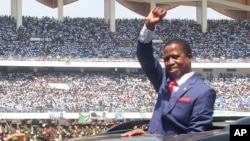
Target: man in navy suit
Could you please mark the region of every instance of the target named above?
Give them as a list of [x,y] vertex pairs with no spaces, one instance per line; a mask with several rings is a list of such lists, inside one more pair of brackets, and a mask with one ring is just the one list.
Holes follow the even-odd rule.
[[[183,39],[174,38],[169,40],[164,48],[163,62],[165,67],[165,69],[161,66],[158,60],[154,57],[152,43],[153,35],[156,24],[160,23],[166,14],[166,10],[156,7],[151,10],[147,18],[143,28],[140,33],[138,40],[137,52],[137,57],[144,72],[152,84],[158,94],[158,96],[153,114],[149,126],[148,133],[155,134],[169,134],[174,135],[211,130],[213,126],[212,123],[216,93],[214,89],[208,85],[201,79],[198,76],[191,68],[192,54],[191,48],[188,42]],[[136,130],[130,131],[123,134],[120,136],[128,136],[145,133],[143,130],[137,129]],[[171,93],[168,91],[167,86],[170,80],[174,80],[178,83],[174,87]]]

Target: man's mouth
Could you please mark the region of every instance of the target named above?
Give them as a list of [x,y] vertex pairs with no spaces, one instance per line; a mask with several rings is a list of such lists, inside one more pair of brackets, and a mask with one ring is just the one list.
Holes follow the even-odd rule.
[[170,68],[170,70],[169,68],[170,72],[174,72],[178,70],[178,68]]

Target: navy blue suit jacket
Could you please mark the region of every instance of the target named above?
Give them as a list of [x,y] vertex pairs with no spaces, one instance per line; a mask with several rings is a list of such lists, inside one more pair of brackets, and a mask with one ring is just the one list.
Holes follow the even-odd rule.
[[179,87],[178,91],[170,98],[170,94],[167,92],[166,85],[169,80],[169,76],[160,64],[158,60],[154,58],[153,52],[152,41],[149,43],[142,43],[138,40],[137,52],[137,56],[143,70],[146,75],[152,84],[158,94],[158,96],[153,114],[151,119],[148,131],[149,133],[160,134],[184,134],[193,132],[206,131],[212,129],[212,117],[214,109],[214,105],[216,96],[215,90],[208,85],[195,74]]

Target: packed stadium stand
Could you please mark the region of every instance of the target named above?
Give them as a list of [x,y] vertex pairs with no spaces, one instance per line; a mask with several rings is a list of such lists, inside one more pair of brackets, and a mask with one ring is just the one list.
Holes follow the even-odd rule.
[[[40,19],[35,17],[23,17],[23,27],[15,29],[15,22],[13,18],[9,16],[1,16],[1,34],[0,55],[2,62],[11,61],[53,61],[62,62],[66,65],[60,71],[64,71],[68,70],[67,65],[74,62],[94,62],[99,59],[106,61],[112,66],[112,62],[136,62],[135,52],[136,38],[143,23],[143,19],[117,19],[117,32],[109,32],[103,19],[93,18],[72,18],[68,17],[62,22],[46,17]],[[58,69],[55,67],[48,67],[44,70],[37,68],[39,70],[27,69],[32,67],[21,67],[8,65],[1,67],[1,86],[2,92],[6,94],[2,100],[10,99],[12,102],[8,103],[2,102],[2,107],[8,107],[2,110],[7,112],[20,111],[14,108],[20,106],[24,110],[28,110],[33,104],[37,107],[43,107],[42,112],[53,107],[54,102],[52,98],[62,98],[58,107],[70,112],[72,107],[77,106],[79,111],[88,111],[95,110],[99,105],[94,104],[101,100],[104,101],[104,109],[112,112],[119,107],[124,111],[139,111],[138,107],[144,105],[134,105],[134,100],[140,100],[140,95],[144,95],[153,92],[152,88],[148,86],[148,83],[143,74],[135,75],[126,71],[120,72],[115,69],[110,69],[112,72],[105,72],[96,73],[88,72],[86,68],[81,72],[79,67],[78,72],[52,72]],[[178,37],[186,39],[192,44],[195,60],[194,64],[198,62],[210,64],[215,63],[220,63],[224,64],[232,61],[236,68],[238,63],[248,64],[250,55],[249,29],[250,25],[248,21],[222,20],[212,20],[208,21],[210,27],[206,33],[202,33],[198,24],[191,20],[165,20],[160,26],[164,26],[164,28],[156,28],[157,35],[156,40],[162,40],[162,42],[155,42],[156,55],[160,60],[163,45],[169,38]],[[243,105],[247,106],[246,98],[249,94],[249,65],[241,70],[243,74],[238,74],[237,68],[225,70],[225,72],[213,74],[213,66],[210,66],[211,69],[203,70],[201,75],[209,83],[217,88],[218,94],[230,99],[233,95],[225,96],[231,93],[238,95],[237,99],[241,97]],[[106,95],[100,99],[94,99],[88,102],[92,106],[90,107],[82,103],[85,97],[80,97],[80,91],[84,95],[90,95],[101,94]],[[57,90],[49,87],[48,83],[66,83],[70,86],[68,90]],[[233,89],[224,93],[223,87],[219,87],[221,82],[232,81],[237,84],[228,83],[227,89]],[[126,103],[114,103],[128,97],[133,97],[128,105],[118,105]],[[152,110],[152,104],[144,103],[149,107],[148,109]],[[136,68],[134,73],[140,73],[140,69]],[[154,99],[156,95],[150,95],[149,99]],[[54,94],[60,93],[59,97],[53,97]],[[64,98],[70,98],[70,101],[65,102]],[[91,71],[98,71],[98,66]],[[41,100],[39,95],[48,100]],[[20,72],[21,70],[32,71],[30,72]],[[25,92],[27,87],[30,89],[28,93]],[[20,97],[16,97],[16,94],[20,94]],[[112,98],[119,98],[113,101]],[[72,97],[73,94],[78,97]],[[30,92],[32,96],[28,96]],[[34,100],[30,100],[33,96]],[[42,110],[34,110],[40,112]],[[94,84],[98,82],[98,85]],[[124,93],[124,95],[119,94]]]
[[[6,15],[0,15],[0,117],[6,120],[0,122],[15,126],[19,121],[10,120],[6,115],[8,114],[10,117],[23,119],[22,124],[28,124],[28,120],[34,116],[33,124],[38,125],[45,129],[47,125],[41,126],[45,121],[52,125],[51,113],[65,113],[65,119],[80,120],[78,113],[88,113],[94,111],[105,111],[108,115],[115,117],[114,113],[133,113],[135,115],[139,112],[138,118],[148,118],[147,113],[151,113],[153,109],[155,100],[157,96],[152,86],[138,65],[137,59],[135,55],[135,50],[138,34],[141,28],[144,23],[144,19],[116,19],[116,32],[111,31],[103,18],[77,18],[65,17],[63,21],[59,21],[53,18],[45,17],[41,18],[24,16],[22,20],[24,24],[16,29],[16,22],[13,17]],[[154,42],[155,56],[160,60],[162,55],[162,48],[167,40],[176,37],[182,38],[188,40],[191,44],[193,50],[194,62],[194,67],[201,77],[207,83],[215,88],[217,92],[217,98],[215,106],[216,111],[250,112],[250,75],[249,71],[250,67],[250,22],[247,20],[208,20],[208,28],[206,33],[202,32],[201,27],[196,21],[190,20],[170,19],[172,20],[166,20],[157,27],[155,31],[157,36],[154,37]],[[102,120],[82,125],[85,130],[80,132],[81,136],[100,133],[99,129],[104,130],[115,124],[112,120],[108,123]],[[69,123],[58,122],[58,124],[68,127],[68,123],[73,126],[80,124],[75,122],[70,121]],[[64,132],[65,136],[60,138],[69,138],[78,136],[80,135],[69,136]],[[43,117],[45,112],[47,117],[41,118],[45,120],[40,124],[39,118]],[[26,117],[19,117],[15,115],[28,114]],[[75,113],[73,118],[67,114]],[[116,121],[118,125],[121,121]],[[104,64],[109,66],[101,66]],[[205,68],[198,66],[206,66]],[[91,130],[87,130],[90,126]]]

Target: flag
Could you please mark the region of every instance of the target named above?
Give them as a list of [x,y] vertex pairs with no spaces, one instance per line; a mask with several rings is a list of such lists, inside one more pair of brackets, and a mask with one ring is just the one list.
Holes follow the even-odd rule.
[[87,122],[89,119],[89,115],[84,116],[83,114],[79,113],[78,120],[80,123]]

